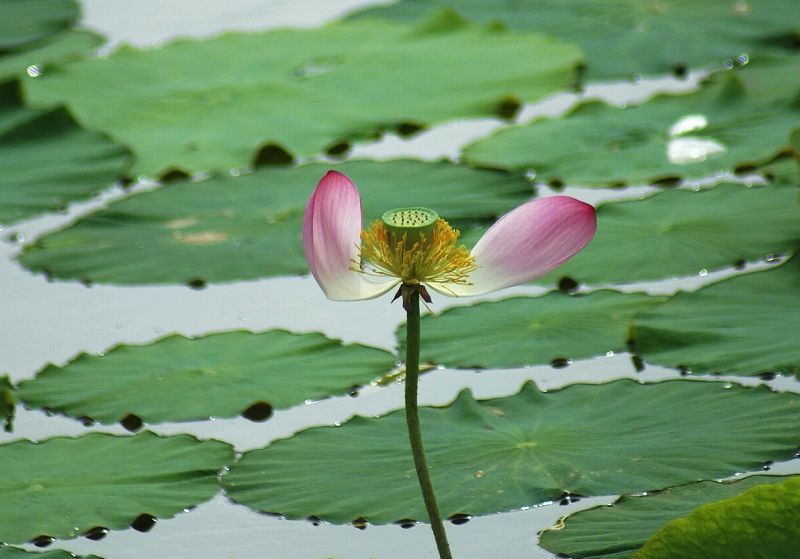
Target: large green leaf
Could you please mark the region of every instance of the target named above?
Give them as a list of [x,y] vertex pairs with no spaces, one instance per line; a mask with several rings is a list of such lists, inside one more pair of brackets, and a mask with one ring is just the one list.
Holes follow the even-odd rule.
[[311,191],[327,170],[333,167],[351,176],[361,191],[365,222],[370,223],[394,207],[423,206],[432,208],[456,226],[487,222],[529,199],[533,191],[525,177],[458,166],[445,162],[431,164],[406,159],[388,162],[352,161],[339,164],[313,163],[294,168],[267,167],[240,177],[220,176],[198,183],[176,183],[111,204],[107,209],[89,215],[63,231],[42,237],[22,253],[20,260],[29,269],[46,272],[61,279],[80,279],[105,283],[136,284],[204,282],[217,283],[307,272],[300,236],[303,212]]
[[[422,320],[421,358],[425,361],[457,368],[510,368],[549,363],[566,363],[570,360],[584,359],[612,352],[626,351],[629,327],[636,313],[653,306],[666,299],[642,294],[626,294],[603,289],[587,295],[569,295],[559,292],[552,292],[542,297],[515,297],[496,302],[480,303],[467,307],[456,307],[444,311],[438,318],[428,315]],[[405,326],[400,326],[397,335],[401,355],[405,354]]]
[[284,409],[309,400],[344,394],[354,386],[363,385],[389,372],[394,366],[395,358],[387,351],[356,344],[344,345],[321,334],[294,334],[280,329],[257,334],[241,331],[222,333],[194,339],[174,335],[145,346],[118,345],[101,357],[82,354],[64,367],[49,365],[34,378],[19,384],[19,396],[28,407],[42,407],[76,417],[87,418],[109,424],[134,415],[144,422],[157,423],[207,419],[211,417],[233,417],[248,410],[246,414],[269,414],[272,408]]
[[0,545],[0,559],[102,559],[96,555],[80,556],[76,556],[69,552],[62,550],[52,550],[44,552],[38,552],[28,551],[23,549],[10,546],[6,546]]
[[[714,479],[758,468],[767,460],[787,460],[794,455],[800,423],[800,402],[795,394],[777,393],[764,386],[749,388],[724,383],[681,380],[646,385],[627,379],[600,385],[577,384],[542,393],[529,381],[516,396],[477,401],[465,390],[449,407],[420,409],[425,447],[440,508],[445,518],[457,513],[480,515],[541,504],[567,492],[583,495],[604,495],[651,490],[699,479]],[[411,457],[403,410],[373,420],[357,416],[341,427],[313,428],[245,454],[222,479],[229,497],[256,510],[273,512],[295,519],[313,516],[336,523],[345,523],[361,517],[374,524],[426,517]]]
[[76,21],[79,15],[79,3],[75,0],[0,0],[0,52],[18,48],[45,38],[64,29]]
[[738,496],[723,501],[702,506],[686,517],[672,521],[651,538],[634,557],[638,559],[682,559],[702,553],[703,559],[727,559],[732,557],[754,559],[794,558],[799,556],[800,526],[797,520],[800,515],[800,478],[793,478],[778,484],[757,486]]
[[653,2],[638,0],[619,0],[612,2],[598,2],[594,0],[537,0],[535,4],[518,0],[403,0],[392,5],[369,8],[357,16],[392,18],[414,20],[441,6],[449,6],[471,20],[482,22],[499,20],[511,28],[548,33],[580,45],[587,54],[587,78],[592,79],[630,78],[635,74],[659,75],[672,71],[682,73],[685,68],[701,68],[739,57],[744,53],[769,52],[791,52],[798,27],[796,5],[784,0],[750,0],[743,2],[664,0]]
[[62,211],[69,202],[88,199],[95,193],[105,189],[118,179],[129,164],[130,155],[126,149],[99,133],[86,131],[77,125],[64,108],[57,108],[47,111],[35,111],[23,108],[18,99],[18,83],[8,82],[0,85],[0,167],[3,171],[0,175],[0,224],[11,223],[46,212]]
[[[543,531],[540,535],[539,544],[552,553],[575,557],[589,557],[601,559],[619,559],[630,557],[661,528],[670,521],[687,516],[697,507],[737,496],[758,484],[778,484],[788,479],[784,476],[756,475],[730,482],[705,481],[668,488],[662,491],[644,495],[624,495],[615,501],[613,505],[598,507],[578,512],[565,518],[554,528]],[[734,553],[728,557],[741,557]],[[682,557],[693,556],[690,552]]]
[[546,36],[513,33],[497,26],[477,27],[446,10],[415,26],[395,22],[373,21],[334,23],[315,30],[281,30],[250,34],[226,34],[209,41],[182,40],[152,51],[139,51],[124,46],[107,58],[68,64],[27,83],[30,102],[40,106],[65,102],[87,128],[105,130],[137,152],[134,173],[154,174],[174,166],[192,172],[248,166],[259,144],[277,144],[296,157],[315,156],[327,150],[336,154],[352,140],[374,138],[379,132],[405,124],[426,126],[450,119],[498,115],[505,105],[537,100],[569,87],[575,78],[575,67],[581,55],[577,48]]
[[741,80],[736,74],[721,72],[713,75],[699,92],[684,94],[662,94],[641,105],[622,108],[594,100],[582,102],[563,117],[537,119],[527,124],[503,129],[495,135],[465,147],[464,157],[473,164],[535,172],[537,181],[586,186],[622,185],[704,178],[717,172],[767,161],[787,145],[790,133],[800,119],[800,105],[789,100],[800,94],[800,87],[792,74],[783,74],[785,100],[777,103],[772,94],[761,96],[746,91]]
[[746,187],[740,184],[721,184],[712,189],[696,191],[683,189],[660,192],[644,199],[601,204],[597,209],[598,227],[596,236],[589,245],[561,267],[536,282],[552,286],[560,277],[567,276],[587,285],[622,284],[696,275],[750,262],[762,261],[769,255],[793,252],[800,244],[800,190],[785,184],[768,187]]
[[717,373],[741,375],[752,375],[762,373],[798,374],[800,370],[800,346],[797,342],[800,337],[800,257],[795,257],[776,269],[756,272],[718,282],[695,292],[679,292],[665,304],[643,312],[635,319],[633,332],[638,352],[646,362],[671,367],[676,367],[696,373]]
[[218,492],[217,472],[233,459],[233,450],[229,445],[215,440],[200,441],[188,435],[161,437],[146,431],[134,436],[117,436],[101,433],[90,433],[77,438],[53,438],[38,442],[23,440],[0,445],[0,492],[3,496],[3,505],[0,509],[0,540],[10,543],[26,543],[39,536],[58,538],[73,538],[93,528],[124,529],[143,514],[156,518],[167,518],[209,499]]

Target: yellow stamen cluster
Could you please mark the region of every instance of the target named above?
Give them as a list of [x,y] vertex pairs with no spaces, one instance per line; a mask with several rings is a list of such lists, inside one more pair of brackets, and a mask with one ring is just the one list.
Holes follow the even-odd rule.
[[372,226],[361,232],[362,247],[359,271],[373,275],[401,278],[403,284],[414,285],[429,283],[470,285],[466,277],[478,267],[464,245],[455,246],[460,233],[439,217],[428,240],[424,233],[420,233],[420,239],[408,248],[408,234],[404,233],[401,239],[397,239],[395,233],[390,233],[385,224],[380,220],[375,221]]

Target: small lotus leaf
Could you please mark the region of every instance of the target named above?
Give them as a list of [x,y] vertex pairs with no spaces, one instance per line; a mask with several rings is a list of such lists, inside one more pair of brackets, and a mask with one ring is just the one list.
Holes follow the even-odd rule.
[[661,94],[646,103],[622,108],[594,100],[581,102],[563,117],[538,119],[527,124],[504,129],[493,136],[467,146],[464,151],[464,158],[473,164],[535,172],[537,181],[584,186],[674,183],[689,179],[701,179],[720,171],[731,171],[743,165],[755,165],[769,160],[788,145],[789,134],[800,119],[800,106],[792,100],[800,94],[800,86],[788,74],[782,74],[784,95],[778,103],[773,95],[750,93],[737,73],[714,73],[698,92],[682,94]]
[[624,79],[639,75],[661,75],[672,71],[682,76],[687,68],[698,69],[728,61],[746,62],[746,53],[770,52],[789,53],[796,49],[797,15],[794,5],[784,0],[749,0],[745,2],[693,2],[689,1],[645,2],[630,0],[600,3],[595,0],[537,0],[535,6],[518,0],[402,0],[387,6],[371,7],[358,13],[357,17],[379,17],[406,20],[415,20],[442,6],[449,6],[471,20],[480,22],[501,21],[510,28],[552,34],[560,39],[577,43],[586,53],[586,78],[592,80]]
[[[568,295],[560,292],[553,292],[541,297],[515,297],[496,302],[486,302],[467,307],[455,307],[442,312],[437,319],[429,314],[422,321],[421,358],[425,361],[457,368],[511,368],[550,363],[566,364],[572,360],[583,359],[627,350],[628,329],[636,313],[664,301],[665,297],[655,297],[642,294],[624,294],[616,291],[602,290],[587,294]],[[400,326],[397,335],[401,355],[405,354],[405,326]]]
[[767,373],[797,375],[800,370],[800,346],[797,342],[800,337],[800,258],[796,256],[776,269],[755,272],[717,282],[694,292],[679,292],[663,305],[644,311],[635,318],[633,334],[638,352],[646,362],[690,371],[694,373],[716,373],[742,375],[753,375]]
[[18,98],[18,84],[12,81],[0,84],[0,167],[3,171],[0,175],[0,224],[8,224],[46,212],[63,211],[70,202],[88,199],[94,194],[111,186],[129,165],[130,155],[126,148],[114,143],[102,134],[87,131],[78,126],[64,108],[57,108],[45,111],[36,111],[24,108]]
[[89,433],[77,438],[57,437],[38,442],[22,440],[0,445],[0,492],[3,496],[3,505],[0,509],[0,540],[10,543],[26,543],[40,536],[59,538],[73,538],[97,526],[114,530],[127,528],[140,515],[146,514],[156,519],[169,517],[209,499],[218,492],[217,473],[233,459],[233,449],[228,444],[213,440],[200,441],[188,435],[161,437],[146,431],[134,436],[118,436],[102,433]]
[[137,156],[133,173],[153,176],[175,167],[191,173],[245,167],[255,160],[260,147],[270,145],[301,159],[325,153],[340,154],[355,140],[373,139],[388,130],[425,127],[457,118],[500,116],[505,106],[538,100],[571,86],[581,54],[578,48],[543,35],[513,33],[499,26],[479,27],[446,10],[417,25],[386,21],[336,22],[318,29],[296,30],[284,29],[252,34],[230,33],[208,40],[182,40],[145,52],[124,46],[106,58],[70,63],[27,82],[28,100],[39,107],[64,102],[86,128],[105,131],[132,148]]
[[319,334],[295,334],[279,329],[257,334],[243,331],[228,332],[192,339],[174,335],[144,346],[119,345],[102,356],[81,355],[63,367],[49,365],[33,379],[19,383],[19,397],[28,407],[39,407],[107,424],[115,423],[132,414],[147,423],[158,423],[234,417],[255,406],[267,415],[274,409],[284,409],[304,402],[344,394],[353,387],[366,384],[390,371],[396,359],[387,351],[356,344],[345,345]]
[[740,184],[721,184],[711,189],[696,191],[685,189],[663,191],[644,199],[605,203],[597,208],[598,232],[589,245],[561,267],[536,282],[552,286],[560,277],[569,276],[579,283],[591,285],[622,284],[698,275],[747,263],[762,261],[770,255],[790,253],[800,244],[800,189],[782,183],[771,187],[746,187]]
[[800,510],[800,478],[795,477],[777,484],[765,484],[754,487],[739,496],[701,506],[686,517],[674,520],[662,528],[634,555],[634,559],[682,559],[700,554],[706,559],[727,559],[732,557],[754,559],[788,558],[797,556],[800,537],[800,525],[797,521]]
[[567,555],[571,557],[591,557],[601,559],[628,559],[663,526],[672,520],[686,516],[699,506],[737,496],[758,484],[778,484],[788,479],[784,476],[755,475],[729,482],[705,481],[672,487],[642,495],[623,495],[611,505],[597,507],[575,513],[561,520],[557,526],[540,533],[539,544],[551,553]]

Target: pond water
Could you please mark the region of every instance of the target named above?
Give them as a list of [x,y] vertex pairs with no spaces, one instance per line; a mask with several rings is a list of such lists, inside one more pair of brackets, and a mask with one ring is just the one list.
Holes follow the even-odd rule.
[[[233,329],[260,331],[276,327],[298,332],[318,331],[343,340],[393,349],[395,328],[405,319],[402,307],[386,298],[345,304],[328,301],[310,277],[294,277],[212,286],[199,291],[182,287],[121,287],[52,282],[23,270],[13,259],[23,242],[58,227],[122,194],[119,190],[103,194],[95,202],[75,205],[68,214],[43,217],[4,229],[3,238],[15,233],[18,241],[0,243],[0,298],[3,314],[0,342],[0,373],[9,374],[14,381],[31,376],[48,363],[64,364],[80,352],[100,354],[119,343],[145,343],[174,332],[190,336]],[[97,542],[81,538],[53,545],[80,554],[93,553],[108,559],[172,559],[176,557],[304,559],[334,557],[341,559],[437,557],[429,527],[368,526],[364,531],[352,527],[287,521],[255,513],[220,496],[170,520],[159,520],[150,532],[118,531]],[[112,45],[123,41],[143,46],[157,45],[177,36],[209,36],[225,30],[251,30],[289,26],[317,26],[358,6],[380,3],[361,0],[338,1],[244,0],[218,2],[135,0],[84,0],[85,24],[108,36]],[[621,377],[649,380],[677,377],[676,371],[654,367],[636,373],[627,354],[577,362],[562,370],[546,367],[480,372],[439,369],[422,376],[420,404],[447,404],[463,387],[470,387],[478,398],[515,394],[525,380],[532,379],[542,388],[553,388],[578,381],[598,382]],[[240,419],[151,426],[152,431],[165,434],[187,432],[230,442],[242,452],[310,426],[343,422],[354,414],[372,416],[403,407],[402,384],[383,388],[367,387],[356,397],[335,398],[276,413],[268,422],[256,424]],[[528,510],[472,519],[464,525],[447,525],[454,556],[463,559],[498,557],[509,559],[553,557],[536,546],[537,532],[579,508],[613,501],[613,495],[566,505],[553,504]],[[411,156],[431,160],[457,155],[458,147],[503,125],[499,121],[485,120],[449,123],[408,141],[390,136],[378,144],[357,146],[352,156],[381,158]],[[0,443],[21,438],[37,440],[54,435],[76,435],[88,431],[79,422],[19,409],[12,433],[0,433]],[[623,102],[646,98],[654,91],[691,89],[701,76],[692,74],[687,80],[662,79],[638,84],[613,84],[591,87],[583,94]],[[625,290],[644,289],[655,294],[696,288],[733,271],[700,275],[654,284],[625,286]],[[574,95],[561,95],[525,109],[518,119],[562,112],[578,98]],[[639,196],[650,189],[644,187],[615,191],[569,190],[569,194],[593,203],[604,199]],[[519,287],[492,294],[488,299],[542,292],[538,287]],[[779,378],[769,384],[779,389],[800,390],[795,380]],[[775,464],[773,472],[798,472],[797,464]],[[434,312],[455,302],[434,296]],[[126,432],[120,427],[95,426],[89,429],[118,433]],[[738,380],[746,384],[758,383],[757,379]]]

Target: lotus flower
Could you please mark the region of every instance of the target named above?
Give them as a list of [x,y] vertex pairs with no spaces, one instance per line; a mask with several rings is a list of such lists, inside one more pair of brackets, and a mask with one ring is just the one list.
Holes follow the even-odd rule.
[[389,212],[362,232],[362,210],[358,190],[348,177],[336,171],[329,171],[321,180],[310,197],[305,211],[302,234],[304,251],[311,273],[329,300],[350,301],[374,298],[399,285],[401,289],[418,291],[425,301],[431,302],[425,287],[448,296],[476,296],[534,280],[559,266],[588,244],[596,231],[596,215],[591,205],[566,196],[555,196],[534,199],[505,214],[487,231],[470,252],[456,244],[459,233],[432,211],[424,208],[405,208]]

